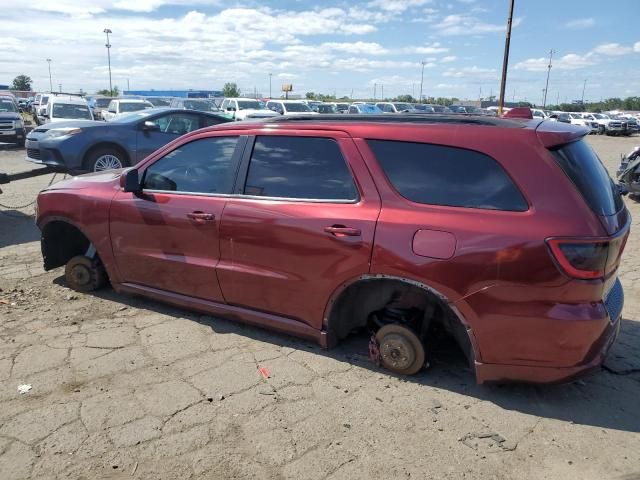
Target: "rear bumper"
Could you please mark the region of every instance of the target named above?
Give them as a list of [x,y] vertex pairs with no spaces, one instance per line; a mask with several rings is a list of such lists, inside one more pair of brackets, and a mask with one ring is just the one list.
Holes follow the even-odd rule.
[[[624,301],[624,292],[620,282],[617,278],[605,300],[588,304],[566,305],[555,305],[547,311],[549,316],[534,318],[516,317],[507,323],[511,325],[509,339],[496,331],[492,333],[496,336],[489,339],[484,335],[477,336],[480,351],[484,352],[485,361],[478,361],[475,365],[477,383],[512,381],[532,383],[556,383],[569,381],[600,366],[617,337],[619,332]],[[500,353],[507,354],[504,358],[512,360],[503,363],[486,361],[491,355],[499,357]],[[513,327],[513,321],[520,323],[518,332]],[[501,338],[499,342],[495,342],[495,337]],[[491,352],[482,349],[491,348]],[[502,350],[497,354],[496,349]]]

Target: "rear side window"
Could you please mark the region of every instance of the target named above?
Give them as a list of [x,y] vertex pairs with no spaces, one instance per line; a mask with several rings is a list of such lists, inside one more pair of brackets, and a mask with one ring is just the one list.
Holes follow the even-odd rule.
[[376,140],[367,140],[370,146],[391,183],[402,196],[414,202],[426,204],[510,211],[527,211],[528,205],[522,194],[502,168],[494,159],[482,153],[459,148],[419,143]]
[[608,216],[615,214],[623,208],[623,200],[617,188],[601,161],[585,141],[581,140],[563,146],[552,151],[555,160],[579,191],[593,212],[599,215]]
[[259,136],[255,141],[244,191],[245,195],[317,200],[357,200],[357,194],[351,175],[336,140],[326,138],[271,136]]

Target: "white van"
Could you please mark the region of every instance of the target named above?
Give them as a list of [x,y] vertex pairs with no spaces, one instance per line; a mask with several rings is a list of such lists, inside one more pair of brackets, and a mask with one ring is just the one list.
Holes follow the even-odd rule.
[[68,95],[52,95],[49,99],[44,117],[44,123],[56,122],[73,119],[74,120],[95,120],[85,98]]

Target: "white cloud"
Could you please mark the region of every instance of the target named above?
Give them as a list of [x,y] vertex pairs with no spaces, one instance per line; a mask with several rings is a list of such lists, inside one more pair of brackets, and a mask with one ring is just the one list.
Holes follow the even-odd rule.
[[[558,70],[573,70],[597,64],[593,54],[590,51],[589,53],[582,55],[571,53],[563,56],[552,61],[552,68]],[[524,70],[532,72],[543,71],[548,68],[549,59],[546,57],[541,57],[539,58],[533,58],[522,61],[515,65],[515,70]]]
[[423,6],[431,2],[433,0],[373,0],[368,3],[368,7],[373,8],[378,8],[385,11],[395,13],[401,13],[413,7]]
[[578,29],[587,28],[591,27],[595,25],[595,18],[582,18],[580,19],[576,19],[569,21],[564,26],[571,29]]
[[448,63],[453,62],[457,60],[457,56],[449,55],[451,56],[446,56],[441,59],[441,63]]
[[382,47],[380,44],[373,42],[367,42],[357,41],[359,42],[347,43],[327,42],[322,44],[318,47],[313,48],[326,49],[354,54],[379,55],[389,53],[387,49]]
[[404,49],[405,52],[410,53],[414,53],[426,55],[432,55],[440,53],[445,53],[449,51],[449,49],[441,46],[440,42],[435,42],[433,43],[428,43],[424,45],[416,47],[411,47]]
[[618,43],[608,43],[599,45],[593,49],[593,52],[596,53],[608,56],[620,56],[625,55],[632,52],[634,49],[631,47],[624,46]]
[[[473,16],[461,14],[453,14],[447,16],[437,24],[433,26],[440,34],[453,36],[458,35],[476,35],[489,33],[502,32],[506,32],[506,24],[492,24],[484,22]],[[512,25],[515,28],[521,24],[523,18],[515,18]]]
[[476,66],[466,67],[459,69],[450,68],[446,70],[443,74],[444,77],[461,78],[488,79],[492,79],[497,78],[497,73],[496,69],[492,68],[484,68]]
[[640,42],[636,42],[634,45],[633,50],[634,48],[634,52],[640,53]]

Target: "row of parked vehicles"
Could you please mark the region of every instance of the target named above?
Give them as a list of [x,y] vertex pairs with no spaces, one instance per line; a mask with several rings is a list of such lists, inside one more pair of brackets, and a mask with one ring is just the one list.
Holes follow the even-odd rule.
[[535,118],[554,120],[559,122],[583,126],[589,129],[594,134],[618,136],[628,136],[640,132],[640,121],[637,116],[630,114],[612,114],[586,112],[582,113],[578,112],[565,112],[533,109],[532,113]]

